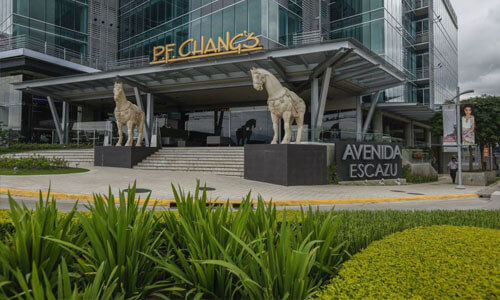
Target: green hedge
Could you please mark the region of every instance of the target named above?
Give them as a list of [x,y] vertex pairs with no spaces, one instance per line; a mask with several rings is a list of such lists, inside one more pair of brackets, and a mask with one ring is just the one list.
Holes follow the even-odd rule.
[[74,144],[67,144],[63,145],[59,144],[42,144],[20,143],[11,143],[8,147],[2,146],[0,148],[0,154],[10,153],[14,153],[27,151],[48,150],[57,150],[80,149],[85,149],[92,148],[94,145],[78,144],[80,145]]
[[14,158],[6,157],[0,157],[0,169],[11,169],[34,170],[43,170],[64,168],[68,168],[68,163],[64,159],[60,158],[49,158],[41,156],[35,156],[33,157]]
[[444,226],[432,226],[415,228],[394,234],[374,243],[344,264],[337,277],[318,294],[318,299],[476,299],[497,299],[500,295],[500,231],[496,229],[488,229],[472,227]]
[[403,168],[403,177],[406,179],[407,183],[412,183],[416,184],[423,183],[439,181],[437,180],[439,179],[438,175],[430,175],[426,176],[422,175],[419,175],[412,173],[411,166],[409,165],[404,165]]

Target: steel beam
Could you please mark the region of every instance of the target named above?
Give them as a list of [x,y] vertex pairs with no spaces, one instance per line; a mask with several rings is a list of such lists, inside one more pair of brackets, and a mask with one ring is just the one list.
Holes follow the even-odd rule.
[[319,95],[318,91],[319,79],[315,77],[312,81],[311,86],[311,139],[312,141],[316,141],[316,128],[315,124],[317,124],[317,113],[319,105],[319,101],[318,97]]
[[273,67],[283,80],[289,87],[293,87],[293,85],[289,80],[288,76],[284,67],[279,63],[277,59],[271,56],[267,58],[269,59],[268,60]]
[[62,130],[60,121],[55,104],[52,97],[51,96],[47,96],[48,101],[50,110],[52,115],[56,130],[57,134],[58,134],[59,142],[60,144],[64,144],[64,139],[63,132]]
[[151,145],[153,133],[153,129],[154,111],[154,98],[153,94],[149,93],[147,95],[147,107],[146,116],[147,126],[149,133],[148,135],[149,141],[148,145]]
[[137,88],[142,91],[146,93],[148,93],[150,92],[150,88],[134,80],[130,79],[126,77],[117,75],[115,79],[120,80],[134,88]]
[[320,94],[319,105],[317,113],[316,122],[316,128],[320,128],[322,125],[323,117],[325,109],[328,92],[329,89],[332,70],[332,67],[328,67],[325,71],[322,80],[322,86]]
[[367,116],[364,122],[364,125],[362,131],[362,135],[365,136],[368,130],[368,128],[371,123],[372,118],[375,111],[375,108],[377,104],[381,91],[378,91],[372,99],[371,105]]
[[362,141],[362,137],[363,119],[363,114],[361,102],[362,98],[363,97],[359,96],[357,97],[356,98],[356,140],[358,141]]
[[63,101],[62,112],[62,130],[64,141],[65,144],[69,143],[69,102],[67,101]]
[[[137,105],[140,110],[146,113],[146,111],[143,104],[139,89],[136,87],[134,87],[134,93]],[[145,138],[146,141],[146,145],[149,146],[149,142],[150,140],[148,123],[149,122],[145,122],[143,130],[143,134]],[[147,121],[147,117],[146,116],[146,121]],[[122,128],[118,129],[121,130],[121,129]]]

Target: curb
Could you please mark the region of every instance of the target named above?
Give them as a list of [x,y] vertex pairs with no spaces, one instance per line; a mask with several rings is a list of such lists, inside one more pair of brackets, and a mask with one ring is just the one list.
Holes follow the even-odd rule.
[[[290,206],[313,205],[353,204],[358,203],[398,202],[399,201],[413,201],[418,200],[422,201],[429,200],[441,200],[452,199],[475,198],[479,197],[479,195],[475,193],[469,193],[467,194],[428,195],[418,196],[384,197],[378,198],[350,198],[314,199],[292,200],[273,200],[263,201],[267,204],[272,203],[278,206]],[[45,191],[24,190],[5,188],[0,188],[0,194],[9,194],[13,196],[28,197],[34,197],[38,198],[40,194],[45,198],[50,192]],[[49,196],[59,199],[85,201],[93,201],[93,195],[87,194],[80,194],[56,192],[51,192]],[[176,201],[172,199],[150,199],[149,203],[153,204],[155,203],[159,206],[168,206]],[[241,200],[215,200],[209,202],[222,204],[226,203],[233,204],[241,204]],[[141,204],[144,203],[144,199],[136,198]],[[118,198],[115,202],[119,202]]]

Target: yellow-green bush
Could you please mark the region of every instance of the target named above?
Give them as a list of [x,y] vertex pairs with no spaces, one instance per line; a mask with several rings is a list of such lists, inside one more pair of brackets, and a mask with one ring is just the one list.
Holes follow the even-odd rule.
[[317,295],[319,299],[447,299],[455,298],[480,299],[497,299],[500,295],[500,230],[472,227],[443,225],[445,226],[418,227],[393,234],[381,240],[373,243],[344,264],[338,275]]

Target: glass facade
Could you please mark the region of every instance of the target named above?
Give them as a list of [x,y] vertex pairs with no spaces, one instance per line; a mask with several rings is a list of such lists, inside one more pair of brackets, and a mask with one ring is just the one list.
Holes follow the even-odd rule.
[[0,13],[0,30],[5,34],[11,36],[17,36],[24,35],[34,40],[45,42],[63,47],[85,55],[87,54],[88,26],[88,19],[87,15],[88,7],[87,0],[1,0],[0,5],[1,8]]
[[0,126],[9,128],[13,130],[20,131],[22,122],[21,123],[22,101],[22,92],[15,90],[10,83],[22,81],[22,75],[17,75],[13,76],[0,77]]
[[410,81],[404,86],[385,90],[381,99],[386,102],[414,102],[416,97],[412,81],[415,76],[416,66],[415,51],[413,45],[413,41],[415,34],[415,29],[412,21],[414,17],[411,9],[412,2],[404,0],[343,0],[331,2],[330,8],[331,24],[331,39],[346,38],[355,38],[368,48],[405,73]]
[[244,31],[253,32],[260,38],[267,48],[277,45],[292,45],[294,35],[302,30],[302,9],[300,0],[279,1],[269,0],[152,0],[145,1],[129,0],[121,0],[119,10],[119,58],[128,58],[142,56],[151,56],[153,47],[159,45],[174,43],[178,45],[189,38],[193,38],[200,42],[201,36],[216,38],[229,31],[233,35]]
[[[187,114],[187,120],[185,124],[185,129],[187,133],[189,142],[194,145],[205,145],[207,136],[218,135],[223,137],[230,138],[233,145],[243,145],[243,136],[246,136],[245,142],[254,144],[259,143],[270,143],[274,135],[270,113],[267,107],[246,107],[244,108],[235,108],[224,111],[220,131],[216,133],[216,124],[214,116],[215,111],[192,112]],[[218,111],[218,115],[220,118],[220,112]]]
[[[384,91],[381,100],[387,102],[416,102],[431,106],[441,104],[455,94],[458,81],[457,35],[456,17],[448,0],[433,0],[431,7],[428,0],[424,3],[420,0],[340,0],[330,2],[331,30],[330,38],[334,39],[341,38],[354,38],[395,66],[405,73],[407,78],[407,83],[403,86]],[[415,14],[415,11],[424,8],[433,12]],[[433,36],[428,36],[432,25]],[[436,22],[428,21],[432,17]],[[429,82],[432,77],[434,82]],[[429,47],[434,48],[430,52]]]
[[433,24],[433,33],[432,46],[434,55],[432,68],[433,74],[432,84],[434,89],[433,94],[434,100],[434,104],[438,106],[451,99],[456,95],[458,83],[458,47],[457,43],[458,37],[458,30],[454,20],[454,14],[449,12],[450,7],[448,2],[444,0],[434,0],[433,5],[432,17],[436,20]]

